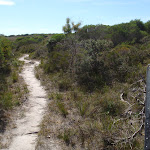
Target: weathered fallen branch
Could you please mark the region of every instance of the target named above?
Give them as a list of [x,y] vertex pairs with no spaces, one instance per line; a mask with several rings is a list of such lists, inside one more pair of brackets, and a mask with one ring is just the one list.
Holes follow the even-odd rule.
[[131,107],[135,105],[133,104],[132,106],[127,100],[126,102],[123,98],[123,94],[125,93],[122,93],[121,95],[120,93],[120,97],[121,101],[129,105],[130,106],[126,109],[124,114],[126,115],[129,114],[131,116],[133,112],[132,112],[131,108],[133,108]]
[[132,98],[136,100],[139,104],[140,105],[146,106],[145,105],[145,101],[143,102],[136,97],[132,95]]
[[118,139],[116,139],[117,141],[111,144],[114,144],[112,145],[119,143],[127,142],[131,140],[136,137],[139,132],[141,132],[144,126],[144,121],[142,121],[142,123],[138,130],[133,134],[130,136],[126,138]]
[[125,93],[121,93],[120,96],[121,101],[128,104],[130,107],[131,105],[127,100],[126,102],[123,98],[123,94]]
[[[139,112],[138,117],[139,117],[138,119],[140,122],[139,128],[134,132],[132,132],[132,135],[129,135],[129,133],[126,133],[127,136],[123,138],[113,138],[112,141],[114,141],[110,144],[115,145],[120,143],[121,144],[126,143],[124,144],[129,143],[129,145],[131,141],[142,131],[144,127],[145,117],[145,96],[146,98],[145,91],[145,87],[146,87],[145,83],[143,79],[140,80],[136,82],[131,85],[132,86],[138,83],[143,87],[141,88],[142,87],[136,88],[135,87],[133,91],[133,88],[130,88],[129,90],[134,93],[137,92],[139,93],[138,96],[134,96],[132,95],[130,96],[136,100],[137,101],[133,104],[132,104],[129,102],[125,100],[124,100],[123,96],[124,98],[124,93],[121,93],[120,95],[120,99],[122,102],[127,104],[128,106],[128,107],[125,111],[126,116],[127,114],[131,115],[130,116],[134,114],[132,111],[132,107],[137,104],[143,106],[142,110]],[[113,125],[119,121],[122,121],[128,118],[126,117],[125,118],[121,118],[116,120],[114,120]],[[144,100],[139,100],[141,99],[137,97],[141,97],[142,95],[141,96],[142,92],[144,94],[143,96]],[[132,127],[134,127],[133,125]],[[132,123],[131,124],[132,126]]]
[[124,138],[116,139],[114,140],[117,140],[113,143],[111,144],[115,145],[119,143],[124,143],[125,142],[126,143],[132,140],[133,140],[133,137],[134,139],[137,135],[137,134],[141,132],[144,127],[144,115],[145,117],[144,113],[144,109],[145,111],[144,106],[139,114],[142,115],[141,121],[142,119],[141,124],[138,130],[135,132],[130,136]]
[[38,134],[40,132],[36,131],[35,132],[31,132],[24,135],[34,134]]

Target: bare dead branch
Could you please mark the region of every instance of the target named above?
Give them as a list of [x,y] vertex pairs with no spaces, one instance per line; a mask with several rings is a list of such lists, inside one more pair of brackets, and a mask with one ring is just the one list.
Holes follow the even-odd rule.
[[141,124],[138,130],[135,132],[130,136],[125,138],[115,139],[116,140],[113,144],[112,142],[113,145],[120,143],[124,143],[125,142],[126,143],[132,140],[134,139],[132,138],[135,138],[138,134],[139,133],[141,132],[144,127],[144,115],[145,117],[144,112],[144,106],[139,114],[141,114],[142,115],[141,120]]
[[123,94],[125,93],[121,93],[120,96],[121,101],[128,104],[130,107],[131,105],[127,100],[126,102],[123,98]]

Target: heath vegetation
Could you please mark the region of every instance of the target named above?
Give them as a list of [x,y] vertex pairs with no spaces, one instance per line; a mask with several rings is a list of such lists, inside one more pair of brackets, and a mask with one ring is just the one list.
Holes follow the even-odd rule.
[[[66,23],[63,27],[64,34],[42,35],[30,35],[13,37],[13,41],[10,36],[6,38],[0,37],[0,77],[0,104],[1,110],[10,108],[14,105],[12,100],[13,94],[10,90],[7,78],[11,76],[12,83],[16,84],[18,81],[18,76],[17,69],[11,69],[16,68],[21,64],[15,58],[13,53],[17,56],[23,53],[29,53],[31,58],[41,60],[41,64],[36,70],[36,76],[45,86],[49,95],[50,102],[47,108],[47,113],[41,125],[41,129],[38,140],[37,149],[41,149],[48,148],[50,144],[49,141],[54,138],[61,142],[61,146],[66,150],[73,149],[114,150],[143,149],[144,145],[144,114],[145,92],[145,87],[146,69],[149,62],[150,64],[150,21],[145,23],[140,20],[133,20],[127,23],[123,23],[111,26],[107,25],[86,25],[82,27],[80,22],[76,24],[67,17]],[[14,103],[19,104],[20,102]]]
[[[70,22],[72,21],[67,17],[66,24],[63,28],[64,34],[56,34],[51,36],[47,44],[47,57],[41,59],[41,64],[39,70],[41,70],[41,79],[51,94],[52,90],[52,86],[57,92],[52,93],[53,97],[51,99],[53,102],[49,108],[50,114],[59,116],[61,124],[55,122],[56,127],[51,129],[55,138],[58,138],[64,141],[64,149],[107,149],[111,150],[118,149],[143,149],[144,145],[144,114],[145,92],[145,84],[146,70],[147,66],[150,61],[150,48],[149,21],[144,23],[140,20],[133,20],[129,22],[111,26],[105,25],[88,25],[80,27],[81,23],[75,24]],[[62,95],[61,100],[57,101],[58,92]],[[44,120],[53,124],[50,120]],[[38,137],[42,140],[42,134]],[[76,26],[76,30],[74,30],[74,26]]]

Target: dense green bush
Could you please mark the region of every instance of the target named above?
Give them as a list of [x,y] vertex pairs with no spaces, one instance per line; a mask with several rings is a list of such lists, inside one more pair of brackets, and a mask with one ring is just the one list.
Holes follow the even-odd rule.
[[[138,131],[141,126],[141,120],[143,120],[142,116],[137,114],[142,111],[142,106],[138,104],[137,99],[144,101],[142,93],[142,90],[145,84],[141,79],[145,79],[147,65],[150,61],[150,38],[145,24],[139,20],[133,20],[133,21],[112,26],[94,25],[85,26],[79,30],[79,32],[73,34],[69,34],[62,40],[54,40],[55,44],[50,46],[48,58],[42,61],[42,65],[45,71],[51,79],[51,80],[58,89],[61,94],[56,96],[57,101],[56,102],[58,108],[61,113],[68,120],[74,116],[80,116],[71,127],[75,127],[74,132],[75,130],[74,138],[70,137],[72,142],[76,138],[75,144],[81,143],[85,149],[92,149],[96,144],[98,149],[130,149],[130,142],[136,144],[136,148],[143,147],[141,135],[127,140],[129,136],[134,135],[135,131]],[[115,142],[124,137],[127,144],[123,145],[119,143],[115,145]],[[133,113],[131,114],[126,111],[129,107],[130,102],[130,108]],[[64,97],[61,95],[65,91]],[[139,96],[135,96],[138,92]],[[135,139],[137,143],[133,141]]]
[[8,87],[7,80],[5,79],[9,76],[11,69],[11,62],[12,54],[11,50],[12,46],[12,43],[4,37],[0,37],[0,108],[1,110],[6,109],[12,106],[11,103],[12,94],[9,92]]
[[107,37],[109,26],[103,25],[86,25],[80,29],[78,35],[79,33],[80,40],[95,39],[93,40],[102,39],[106,39]]
[[113,40],[114,45],[118,45],[118,44],[123,42],[136,43],[140,41],[140,40],[144,35],[143,36],[144,32],[141,31],[139,27],[135,21],[131,21],[130,23],[124,23],[117,25],[112,26],[109,30],[109,31],[111,38],[112,42]]
[[147,32],[150,34],[150,21],[149,21],[145,23],[145,27]]
[[101,52],[106,51],[112,50],[110,49],[114,46],[113,45],[112,41],[108,40],[96,40],[88,39],[90,40],[85,40],[81,42],[83,46],[88,52],[88,53],[93,55],[94,54],[92,53],[97,54]]
[[42,41],[44,37],[42,35],[40,36],[35,36],[21,37],[17,38],[16,41],[19,45],[19,46],[33,43],[38,43]]
[[60,42],[61,40],[65,38],[65,35],[63,34],[55,34],[53,35],[52,35],[47,44],[48,49],[49,53],[51,50],[52,52],[55,45],[56,47],[56,43]]
[[117,116],[121,115],[124,111],[125,106],[124,103],[121,102],[120,99],[119,95],[114,94],[116,93],[111,93],[111,95],[104,95],[100,101],[100,105],[102,109],[102,113],[103,112],[109,115],[113,116]]
[[141,31],[145,31],[146,30],[145,25],[140,19],[134,19],[136,20],[132,20],[131,19],[130,24],[136,24]]
[[12,54],[11,51],[11,42],[5,38],[4,37],[0,37],[0,74],[3,74],[11,72],[10,71],[10,59]]
[[128,23],[123,23],[116,25],[111,26],[99,25],[87,25],[83,27],[75,34],[70,34],[66,36],[62,34],[57,34],[52,36],[49,41],[48,46],[49,52],[49,56],[43,65],[45,72],[50,73],[54,73],[58,72],[69,73],[71,78],[79,84],[84,87],[88,90],[92,91],[98,88],[99,89],[106,85],[111,85],[115,81],[123,82],[127,82],[138,70],[137,66],[144,65],[145,60],[149,59],[150,53],[150,39],[148,33],[148,22],[144,24],[141,20],[133,20]]
[[1,109],[8,109],[12,107],[12,93],[8,92],[5,92],[7,93],[3,93],[1,96],[0,94],[0,105]]
[[51,53],[48,60],[46,62],[43,67],[44,67],[44,71],[47,73],[51,73],[56,72],[63,70],[61,71],[66,71],[69,65],[69,64],[68,60],[69,56],[67,52],[55,52],[55,51]]
[[[33,52],[34,46],[41,43],[43,41],[44,37],[45,36],[42,35],[38,36],[29,36],[25,37],[27,36],[23,37],[18,37],[14,43],[14,47],[16,48],[16,51],[20,51],[20,50],[25,53],[26,51],[30,52],[31,50]],[[28,50],[29,47],[30,50]],[[30,48],[31,46],[31,49]]]
[[69,114],[68,113],[67,109],[66,109],[64,104],[62,103],[64,102],[58,101],[57,100],[57,104],[58,108],[64,117],[67,118],[65,117]]
[[69,79],[63,78],[63,79],[58,81],[58,85],[59,91],[65,91],[70,90],[71,86],[71,80]]

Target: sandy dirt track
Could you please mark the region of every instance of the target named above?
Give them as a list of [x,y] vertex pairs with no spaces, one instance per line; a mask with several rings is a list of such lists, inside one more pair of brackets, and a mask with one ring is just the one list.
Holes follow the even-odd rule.
[[16,120],[16,128],[12,130],[12,137],[13,135],[12,141],[8,149],[9,150],[35,150],[37,135],[38,131],[40,130],[39,126],[41,122],[44,115],[44,110],[46,107],[46,93],[42,86],[41,85],[39,80],[35,78],[34,70],[35,66],[38,66],[40,62],[36,61],[27,60],[24,58],[29,56],[27,55],[25,55],[18,60],[20,60],[25,62],[22,73],[20,74],[23,78],[25,81],[29,90],[29,95],[27,103],[23,106],[25,111],[23,112],[23,116],[19,119]]

